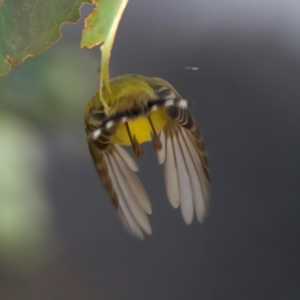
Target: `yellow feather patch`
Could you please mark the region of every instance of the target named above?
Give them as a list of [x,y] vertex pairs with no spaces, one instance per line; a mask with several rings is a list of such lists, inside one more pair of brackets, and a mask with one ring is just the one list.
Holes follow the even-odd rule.
[[[144,116],[133,120],[129,120],[128,123],[132,136],[134,136],[139,143],[143,143],[152,139],[151,134],[152,130],[148,118]],[[167,116],[163,110],[160,109],[150,113],[150,116],[154,125],[157,134],[159,134],[165,126],[168,120]],[[125,126],[122,122],[118,126],[116,133],[113,139],[112,138],[112,143],[116,143],[122,145],[131,145],[131,143]]]

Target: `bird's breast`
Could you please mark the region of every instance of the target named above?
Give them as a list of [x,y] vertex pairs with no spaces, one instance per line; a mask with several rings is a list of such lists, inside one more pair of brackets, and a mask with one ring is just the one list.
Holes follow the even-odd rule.
[[[143,143],[152,139],[151,134],[152,130],[147,116],[143,116],[132,120],[128,120],[128,123],[131,134],[134,136],[139,143]],[[156,130],[157,134],[159,134],[166,124],[168,120],[168,118],[163,110],[160,109],[150,113],[150,117]],[[119,123],[117,130],[112,142],[122,145],[131,145],[131,143],[124,123]]]

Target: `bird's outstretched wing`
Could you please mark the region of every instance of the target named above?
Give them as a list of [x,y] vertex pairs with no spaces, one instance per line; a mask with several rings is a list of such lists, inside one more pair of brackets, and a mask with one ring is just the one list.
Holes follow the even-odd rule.
[[168,122],[160,135],[160,139],[162,147],[158,154],[159,163],[164,165],[166,192],[171,205],[176,208],[180,205],[184,221],[188,224],[192,223],[194,211],[199,222],[203,222],[208,209],[210,192],[208,167],[203,139],[197,125],[188,108],[179,104],[184,101],[174,89],[170,85],[163,87],[156,87],[158,95],[161,91],[165,97],[169,93],[170,97],[173,101],[173,105],[167,106],[164,109],[169,118]]
[[90,120],[86,120],[85,125],[89,149],[99,176],[106,190],[110,196],[115,207],[126,228],[133,234],[139,238],[143,238],[143,233],[151,234],[152,232],[150,223],[146,214],[151,214],[152,211],[149,199],[141,183],[135,174],[138,169],[137,165],[131,157],[121,146],[111,143],[111,140],[116,130],[116,126],[102,130],[96,140],[89,138],[90,134],[97,129],[97,125],[101,120],[97,119],[103,112],[94,111],[88,116]]

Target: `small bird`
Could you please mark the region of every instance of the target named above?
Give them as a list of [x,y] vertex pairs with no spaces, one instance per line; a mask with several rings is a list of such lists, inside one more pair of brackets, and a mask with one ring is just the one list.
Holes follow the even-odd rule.
[[208,209],[210,192],[208,167],[204,143],[197,125],[188,108],[189,104],[187,100],[183,99],[170,83],[160,78],[150,78],[139,75],[129,74],[110,79],[110,91],[104,89],[101,100],[98,91],[86,105],[84,110],[85,122],[85,128],[89,149],[99,176],[115,207],[117,212],[127,229],[135,236],[143,238],[145,233],[150,235],[152,231],[147,215],[152,213],[151,203],[144,188],[135,173],[139,167],[122,146],[132,146],[135,156],[139,157],[143,156],[144,152],[140,144],[152,140],[153,148],[157,152],[159,164],[164,164],[165,183],[167,196],[171,205],[175,208],[180,206],[185,223],[191,224],[195,213],[199,222],[203,222]]

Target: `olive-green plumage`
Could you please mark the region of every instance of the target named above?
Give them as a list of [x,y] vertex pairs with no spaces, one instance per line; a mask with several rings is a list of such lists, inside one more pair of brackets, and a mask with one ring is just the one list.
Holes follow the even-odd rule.
[[[203,141],[199,130],[193,118],[189,112],[187,103],[167,81],[157,78],[150,78],[138,75],[124,75],[110,80],[110,91],[104,89],[103,97],[100,101],[98,92],[87,104],[84,111],[85,119],[85,129],[87,134],[89,148],[101,181],[109,194],[125,226],[136,236],[143,237],[143,232],[151,234],[151,227],[146,214],[152,212],[150,201],[142,185],[134,173],[138,168],[136,164],[120,145],[132,145],[135,155],[139,157],[144,154],[139,144],[152,140],[154,148],[158,155],[159,162],[165,164],[165,179],[168,198],[172,206],[176,208],[180,205],[185,222],[189,224],[192,220],[195,212],[199,221],[203,221],[208,208],[209,196],[208,170]],[[104,100],[110,109],[105,109],[102,103]]]

